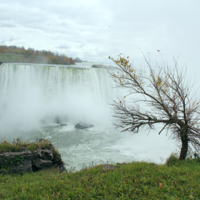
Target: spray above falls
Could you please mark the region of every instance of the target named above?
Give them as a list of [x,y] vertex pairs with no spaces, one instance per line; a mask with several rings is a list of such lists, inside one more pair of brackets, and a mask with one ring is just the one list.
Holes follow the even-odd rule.
[[28,128],[32,128],[43,122],[48,124],[56,122],[56,118],[60,120],[62,123],[69,122],[75,123],[81,121],[92,123],[95,124],[107,122],[110,115],[109,105],[109,101],[112,100],[113,90],[112,81],[107,70],[103,69],[99,69],[89,68],[89,64],[83,68],[79,68],[68,66],[45,65],[31,64],[23,64],[5,63],[0,66],[0,127],[1,129],[21,127]]

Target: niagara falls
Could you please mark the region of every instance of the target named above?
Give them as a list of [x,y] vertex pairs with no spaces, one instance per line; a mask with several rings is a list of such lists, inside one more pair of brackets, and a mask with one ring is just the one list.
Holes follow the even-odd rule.
[[[0,67],[0,122],[1,140],[8,140],[12,142],[13,138],[21,137],[25,140],[33,141],[38,138],[43,138],[51,141],[60,152],[68,170],[72,169],[79,170],[86,166],[93,166],[98,164],[123,162],[142,161],[161,163],[174,151],[176,151],[176,142],[172,140],[168,136],[156,134],[158,131],[154,130],[149,133],[147,129],[135,134],[124,132],[115,128],[113,124],[111,103],[116,96],[119,95],[119,89],[115,87],[114,83],[109,74],[109,70],[113,70],[108,64],[106,68],[95,68],[91,66],[95,63],[87,62],[82,62],[75,65],[30,64],[22,63],[3,63]],[[85,129],[78,129],[74,126],[79,123],[91,124],[92,127]]]

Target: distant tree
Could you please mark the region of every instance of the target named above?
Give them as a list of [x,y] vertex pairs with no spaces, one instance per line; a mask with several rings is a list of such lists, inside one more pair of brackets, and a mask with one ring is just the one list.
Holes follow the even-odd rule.
[[75,64],[74,60],[71,58],[69,58],[70,62],[70,64]]
[[[8,53],[17,54],[21,54],[21,58],[20,62],[40,63],[44,63],[48,62],[50,64],[62,64],[66,65],[71,64],[75,64],[73,60],[64,54],[59,55],[58,53],[54,53],[50,51],[43,50],[41,51],[35,50],[32,48],[25,49],[24,47],[9,46],[5,46],[1,45],[0,48],[0,53]],[[16,60],[11,60],[14,61]]]
[[6,49],[5,49],[2,47],[0,47],[0,53],[7,53]]
[[64,61],[63,62],[63,64],[69,65],[70,63],[70,59],[66,57],[61,59]]
[[81,62],[83,61],[79,58],[77,56],[74,60],[73,58],[74,62]]
[[199,150],[200,142],[200,101],[196,98],[194,93],[192,93],[192,89],[186,81],[184,72],[179,69],[176,60],[173,69],[166,66],[157,66],[157,69],[153,70],[151,63],[144,57],[149,69],[149,75],[145,75],[137,72],[135,68],[129,63],[129,57],[124,58],[119,55],[118,59],[109,58],[114,61],[117,65],[118,70],[114,70],[111,74],[118,86],[125,89],[127,91],[127,95],[118,99],[113,101],[114,116],[118,122],[115,123],[116,127],[120,127],[124,131],[138,132],[139,129],[146,126],[149,130],[153,129],[155,124],[164,124],[158,135],[165,129],[171,132],[173,138],[178,139],[181,143],[181,147],[179,159],[181,160],[185,160],[187,155],[188,149],[193,147],[197,152]]

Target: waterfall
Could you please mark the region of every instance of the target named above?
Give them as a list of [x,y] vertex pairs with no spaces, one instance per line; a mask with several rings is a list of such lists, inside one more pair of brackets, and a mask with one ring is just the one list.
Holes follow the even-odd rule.
[[72,66],[45,65],[31,64],[25,64],[5,63],[0,66],[0,128],[5,127],[32,127],[44,120],[49,123],[59,116],[59,117],[63,123],[70,121],[78,122],[79,121],[83,121],[93,123],[99,123],[100,119],[106,121],[109,114],[108,108],[108,104],[113,94],[112,82],[106,69],[99,69],[91,68],[84,63],[84,68],[79,68]]
[[[68,170],[75,166],[77,171],[86,166],[90,166],[105,163],[126,162],[130,162],[134,160],[147,161],[159,163],[161,162],[160,158],[166,159],[172,151],[175,151],[176,146],[165,134],[157,135],[161,128],[151,132],[150,137],[145,129],[138,134],[134,134],[127,132],[121,133],[119,129],[114,129],[112,125],[112,112],[110,104],[118,92],[122,98],[127,91],[114,90],[113,80],[111,79],[107,70],[91,68],[92,63],[81,63],[74,66],[64,66],[48,65],[3,63],[0,67],[0,142],[4,140],[8,140],[12,142],[14,138],[21,137],[25,140],[33,141],[37,138],[43,138],[51,141],[61,154]],[[80,130],[73,127],[79,122],[83,122],[94,125],[92,128]],[[68,126],[61,126],[57,123],[66,123]]]

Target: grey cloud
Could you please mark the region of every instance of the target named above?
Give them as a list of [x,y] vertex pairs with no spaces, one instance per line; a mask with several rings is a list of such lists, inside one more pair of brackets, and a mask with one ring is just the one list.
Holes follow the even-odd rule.
[[67,45],[61,45],[55,48],[59,49],[69,49],[71,48]]
[[[74,57],[87,58],[97,61],[107,60],[107,55],[114,55],[120,53],[131,55],[137,60],[142,59],[140,48],[145,52],[151,52],[152,56],[158,57],[158,54],[154,53],[158,48],[168,57],[172,57],[181,54],[184,62],[188,60],[195,66],[200,62],[198,54],[200,27],[199,22],[200,15],[198,10],[200,5],[199,1],[178,0],[174,1],[170,0],[164,0],[160,1],[156,0],[144,0],[138,1],[122,0],[97,0],[93,1],[85,0],[74,0],[69,3],[63,0],[57,1],[53,0],[49,1],[45,0],[41,1],[37,0],[33,1],[21,0],[1,0],[0,15],[1,38],[2,42],[11,45],[17,45],[41,49],[56,51],[60,53],[68,53]],[[10,40],[11,34],[15,33],[15,40]],[[187,49],[194,49],[193,53]]]
[[5,28],[15,28],[16,26],[16,24],[14,24],[11,22],[0,22],[0,27]]

